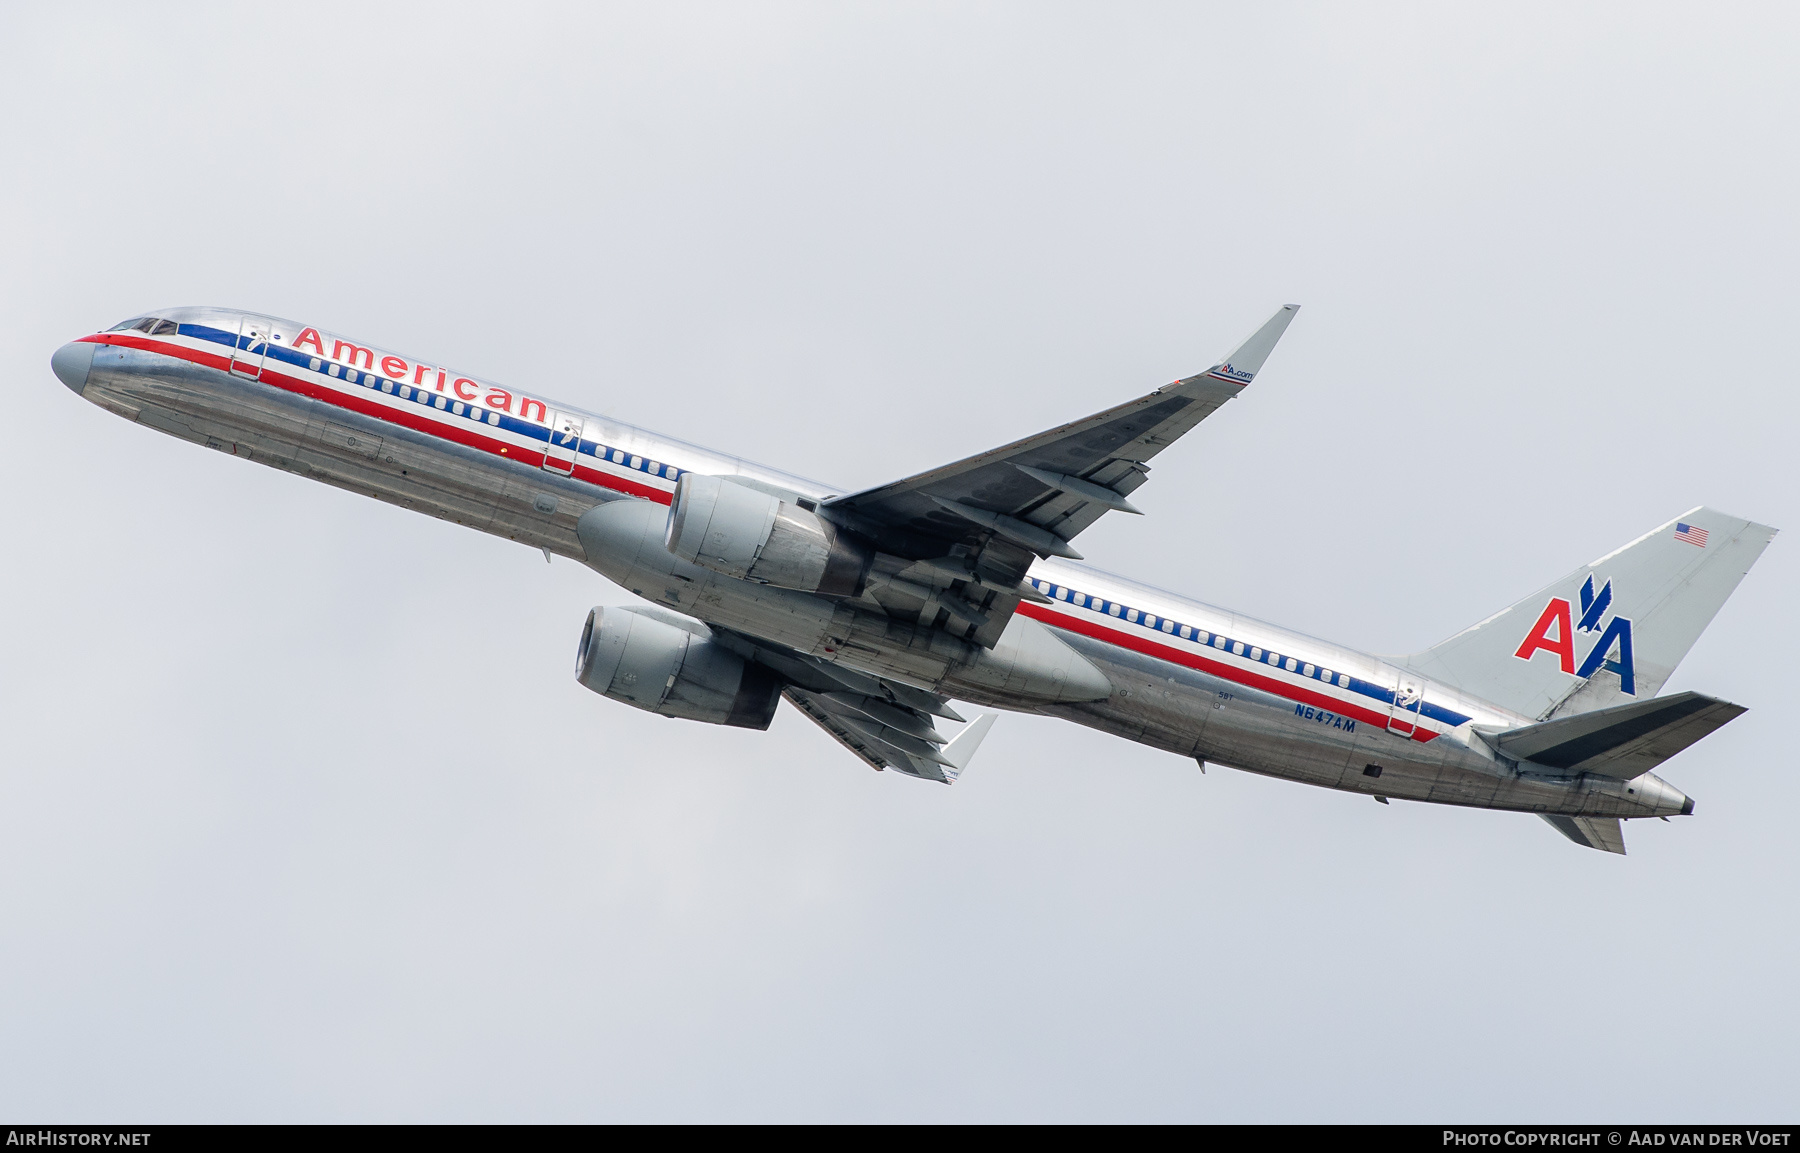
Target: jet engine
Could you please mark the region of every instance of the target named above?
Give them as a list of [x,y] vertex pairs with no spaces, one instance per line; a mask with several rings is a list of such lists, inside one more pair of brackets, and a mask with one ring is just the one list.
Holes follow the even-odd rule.
[[641,610],[596,607],[589,615],[581,637],[577,665],[578,681],[588,688],[609,698],[661,715],[723,725],[764,730],[769,727],[779,701],[782,682],[767,669],[743,659],[714,640],[705,626],[670,613],[653,616]]
[[858,596],[874,554],[812,510],[726,478],[690,473],[680,477],[669,512],[665,532],[665,546],[677,557],[728,576],[794,590],[840,596]]

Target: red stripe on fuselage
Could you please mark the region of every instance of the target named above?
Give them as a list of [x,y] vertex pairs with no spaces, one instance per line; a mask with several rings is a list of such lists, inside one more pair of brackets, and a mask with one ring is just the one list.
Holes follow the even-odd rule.
[[[1388,715],[1314,691],[1116,629],[1031,602],[1020,603],[1017,612],[1047,624],[1308,705],[1382,727],[1388,726]],[[258,378],[266,384],[339,408],[542,469],[546,454],[487,436],[457,422],[436,419],[410,401],[402,401],[406,408],[396,408],[367,399],[358,392],[347,394],[321,384],[272,369],[266,360]],[[128,347],[171,357],[224,372],[232,371],[233,357],[148,338],[121,334],[95,334],[80,339],[90,342]],[[578,456],[572,475],[545,470],[553,475],[571,475],[578,481],[667,505],[672,502],[673,493],[585,465]],[[1415,727],[1411,738],[1425,743],[1440,735]]]
[[[1032,602],[1021,602],[1015,611],[1040,622],[1110,644],[1209,674],[1222,679],[1384,728],[1388,726],[1389,715],[1312,690],[1138,636]],[[1415,727],[1411,737],[1425,743],[1441,735]]]
[[[402,401],[408,408],[396,408],[370,400],[356,393],[346,394],[313,381],[276,371],[266,360],[258,378],[264,383],[345,410],[405,427],[543,470],[545,454],[485,435],[459,423],[428,416],[436,409],[418,407],[411,401]],[[121,334],[95,334],[81,339],[88,342],[122,346],[167,356],[230,373],[233,358],[153,339]],[[544,468],[550,475],[569,476],[586,483],[666,505],[672,502],[673,493],[585,465],[578,455],[572,474]]]

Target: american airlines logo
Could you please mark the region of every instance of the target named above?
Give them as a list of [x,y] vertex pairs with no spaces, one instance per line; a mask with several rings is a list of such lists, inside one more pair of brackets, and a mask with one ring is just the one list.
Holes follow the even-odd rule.
[[306,327],[293,341],[291,347],[298,351],[309,348],[321,359],[327,358],[348,368],[376,372],[401,384],[421,388],[434,387],[438,393],[450,392],[463,401],[478,403],[491,410],[516,414],[525,419],[548,424],[545,402],[520,395],[516,397],[511,391],[463,377],[454,377],[441,368],[409,363],[406,359],[334,338],[329,355],[325,350],[325,341],[317,329]]
[[1254,374],[1236,369],[1229,363],[1224,363],[1212,370],[1212,374],[1240,383],[1247,384],[1251,382]]
[[[1574,608],[1567,599],[1552,597],[1514,655],[1529,662],[1541,650],[1557,656],[1561,671],[1585,680],[1603,668],[1619,675],[1624,693],[1636,695],[1631,620],[1616,615],[1602,627],[1602,622],[1614,599],[1610,579],[1596,594],[1591,573],[1580,590],[1581,612],[1579,618],[1574,618]],[[1577,631],[1600,635],[1577,667],[1575,652]]]

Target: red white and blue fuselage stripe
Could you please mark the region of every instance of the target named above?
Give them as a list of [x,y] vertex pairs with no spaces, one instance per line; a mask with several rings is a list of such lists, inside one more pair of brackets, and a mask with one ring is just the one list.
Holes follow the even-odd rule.
[[[237,333],[204,324],[180,323],[167,332],[114,331],[88,336],[87,341],[159,354],[257,382],[343,410],[639,499],[669,504],[682,471],[714,468],[722,458],[691,446],[631,430],[626,444],[606,444],[583,434],[604,424],[598,417],[401,357],[330,339],[309,328],[317,354],[281,338]],[[1062,560],[1034,565],[1031,582],[1051,603],[1022,602],[1016,611],[1044,624],[1290,701],[1298,711],[1317,710],[1426,742],[1473,719],[1422,692],[1411,697],[1401,691],[1401,679],[1387,663],[1256,622],[1241,621],[1231,613],[1122,582]],[[821,485],[770,473],[818,499],[830,495]],[[554,427],[558,414],[577,417],[572,430]],[[351,349],[348,363],[337,356],[340,348]]]

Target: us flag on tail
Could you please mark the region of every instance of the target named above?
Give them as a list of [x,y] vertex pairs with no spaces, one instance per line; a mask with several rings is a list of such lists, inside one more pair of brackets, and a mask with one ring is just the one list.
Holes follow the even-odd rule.
[[1675,539],[1703,548],[1707,546],[1708,531],[1702,528],[1678,522],[1674,533]]

